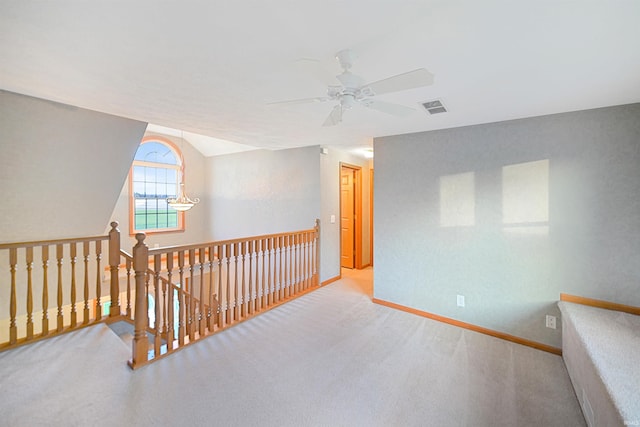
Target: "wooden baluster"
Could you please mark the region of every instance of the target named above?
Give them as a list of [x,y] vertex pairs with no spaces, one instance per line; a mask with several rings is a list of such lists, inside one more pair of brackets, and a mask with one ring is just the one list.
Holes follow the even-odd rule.
[[184,251],[178,251],[178,266],[180,285],[180,290],[178,294],[179,300],[179,317],[178,326],[179,330],[178,333],[178,345],[183,347],[186,333],[185,329],[186,317],[185,297],[184,290]]
[[199,304],[199,330],[200,338],[205,337],[206,327],[205,298],[204,276],[205,252],[204,248],[200,248],[198,252],[199,257],[200,271],[200,288],[199,293],[200,297]]
[[[168,307],[167,302],[168,304],[167,294],[168,290],[167,281],[163,280],[161,276],[159,278],[159,283],[161,288],[162,294],[162,306],[161,310],[162,322],[162,339],[166,339],[167,330],[168,328],[167,322],[167,318],[168,314],[167,313]],[[162,265],[159,270],[161,271],[163,270]],[[162,254],[161,257],[161,262],[162,264]]]
[[278,247],[280,254],[280,263],[278,266],[278,271],[279,281],[280,285],[278,286],[279,292],[278,297],[279,301],[284,299],[284,285],[282,273],[282,252],[284,249],[284,236],[279,236],[278,239]]
[[282,271],[282,278],[283,296],[284,300],[289,298],[288,277],[288,235],[283,235],[282,238],[282,247],[281,249],[283,258],[282,267],[281,265]]
[[294,276],[295,280],[294,285],[294,291],[296,295],[300,292],[299,279],[299,242],[299,233],[294,236]]
[[119,276],[118,272],[120,260],[120,232],[118,228],[118,222],[114,221],[110,223],[111,229],[109,232],[109,259],[110,281],[110,295],[111,299],[110,312],[110,317],[120,316],[121,312],[119,297]]
[[304,232],[303,237],[303,250],[304,248],[303,264],[304,290],[308,289],[309,282],[308,269],[308,234]]
[[298,237],[298,250],[299,248],[298,257],[298,272],[299,290],[301,293],[304,289],[304,284],[303,255],[303,236],[299,232]]
[[77,297],[76,282],[76,272],[77,250],[77,243],[73,242],[75,243],[70,243],[70,253],[71,275],[71,280],[70,297],[71,301],[70,324],[71,328],[75,328],[77,325],[77,316],[76,301]]
[[268,251],[268,247],[267,240],[265,239],[261,241],[262,255],[262,273],[261,277],[262,281],[262,308],[268,307],[268,276],[265,275],[265,265],[267,258]]
[[223,257],[223,246],[217,246],[217,253],[218,263],[217,261],[218,269],[218,285],[217,289],[218,301],[218,310],[216,314],[216,321],[218,328],[223,328],[223,311],[226,299],[226,296],[223,295],[222,281],[223,271],[222,257]]
[[95,321],[101,320],[102,316],[101,291],[101,260],[102,256],[101,251],[102,241],[98,240],[95,242],[96,258],[96,291],[95,314]]
[[247,249],[249,257],[248,274],[249,272],[248,283],[248,314],[253,316],[255,305],[253,277],[253,262],[254,244],[254,240],[247,241]]
[[126,310],[127,318],[130,319],[132,318],[131,297],[131,278],[132,262],[133,261],[128,258],[126,258],[127,290],[126,292],[127,296],[127,301]]
[[307,261],[308,255],[307,251],[308,247],[307,242],[307,235],[306,233],[302,233],[303,256],[302,259],[303,282],[303,289],[307,289],[308,285],[307,278],[308,280],[307,273]]
[[231,245],[225,245],[225,254],[227,266],[226,271],[227,271],[226,278],[226,299],[225,324],[227,325],[231,324],[231,315],[232,311],[231,302],[230,274],[231,250]]
[[256,256],[256,270],[255,274],[256,288],[256,302],[255,300],[256,311],[260,311],[262,306],[262,296],[261,292],[262,288],[261,282],[260,269],[261,259],[263,263],[263,259],[260,254],[261,253],[262,241],[260,240],[255,240]]
[[29,246],[26,250],[27,283],[27,299],[26,303],[27,315],[27,340],[33,339],[34,328],[33,319],[33,289],[32,278],[33,262],[34,258],[33,253],[33,248]]
[[273,237],[273,253],[274,257],[273,264],[273,300],[274,304],[279,302],[279,292],[280,286],[278,280],[279,275],[278,274],[278,261],[279,241],[278,237]]
[[17,328],[16,321],[17,309],[16,286],[16,276],[17,254],[17,248],[10,248],[9,252],[9,256],[11,280],[10,303],[10,325],[9,329],[10,335],[10,344],[15,344],[17,341]]
[[188,327],[188,331],[190,342],[195,340],[195,325],[196,327],[195,318],[195,311],[194,292],[193,288],[194,278],[195,250],[191,248],[188,253],[189,267],[189,279],[188,283],[187,290],[189,297],[189,308]]
[[215,251],[213,246],[208,247],[209,276],[208,287],[209,302],[209,306],[207,310],[207,327],[211,333],[214,331],[214,323],[212,318],[215,312],[216,302],[217,299],[214,290],[215,283],[214,276],[214,271]]
[[173,253],[169,252],[166,256],[167,281],[166,286],[167,292],[165,299],[166,303],[164,306],[166,310],[165,314],[166,322],[166,329],[165,338],[167,345],[167,352],[173,351],[173,343],[175,338],[174,323],[175,316],[174,307],[174,295],[175,293],[172,279],[173,271]]
[[165,283],[165,303],[163,306],[165,310],[164,318],[167,319],[165,323],[166,327],[164,336],[167,344],[167,352],[171,352],[173,349],[173,343],[175,338],[174,323],[175,316],[174,309],[174,290],[172,278],[173,263],[174,257],[173,252],[167,252],[166,257],[167,283]]
[[145,291],[148,266],[148,247],[144,243],[145,233],[137,233],[135,237],[137,242],[133,249],[133,265],[135,273],[135,307],[134,336],[132,346],[132,359],[129,364],[134,368],[147,362],[148,360],[148,350],[149,346],[147,334],[148,319],[147,304],[148,299]]
[[89,323],[90,316],[89,307],[89,265],[90,247],[90,243],[87,241],[83,243],[84,267],[84,303],[83,312],[84,316],[83,320],[83,324]]
[[239,298],[239,291],[238,268],[238,254],[239,248],[238,243],[233,245],[234,273],[234,321],[239,321],[240,304],[241,302]]
[[273,302],[271,274],[271,258],[273,246],[272,245],[272,239],[267,237],[266,242],[266,246],[268,255],[267,274],[267,288],[266,286],[267,292],[267,306],[271,306]]
[[48,335],[49,330],[48,307],[48,271],[49,249],[48,245],[44,245],[42,248],[42,256],[43,278],[42,303],[42,335],[44,336]]
[[154,257],[154,275],[153,282],[155,306],[154,318],[155,317],[153,328],[154,334],[154,347],[155,357],[159,357],[161,353],[162,323],[163,323],[161,305],[162,307],[164,301],[161,300],[161,291],[160,293],[161,283],[160,276],[162,269],[162,258],[160,254],[156,254]]
[[315,255],[314,260],[314,285],[319,287],[320,283],[320,275],[319,271],[320,267],[320,234],[321,228],[320,219],[316,219],[315,223],[314,246]]
[[248,315],[248,309],[250,297],[249,293],[247,292],[246,275],[246,262],[245,264],[246,257],[246,253],[247,241],[240,242],[240,250],[242,258],[242,293],[242,307],[241,314],[242,318],[246,318]]
[[292,278],[293,277],[292,272],[293,265],[292,260],[292,251],[293,241],[291,235],[287,235],[287,248],[288,262],[287,260],[288,265],[287,272],[288,276],[287,285],[287,296],[289,297],[293,296],[292,283],[293,283]]
[[309,288],[310,281],[310,277],[308,273],[309,263],[309,235],[308,233],[304,233],[304,254],[305,252],[304,261],[304,267],[305,277],[304,275],[305,281],[304,280],[305,285],[305,289]]
[[57,269],[57,327],[56,331],[59,333],[62,332],[64,324],[63,315],[63,311],[62,307],[63,303],[63,289],[62,291],[63,283],[62,276],[63,254],[63,245],[59,243],[56,247]]

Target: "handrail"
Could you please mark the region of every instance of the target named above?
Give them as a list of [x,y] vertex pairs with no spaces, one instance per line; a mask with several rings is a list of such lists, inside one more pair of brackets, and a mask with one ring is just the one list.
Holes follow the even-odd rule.
[[98,235],[100,236],[86,237],[69,238],[50,240],[24,242],[2,243],[0,245],[0,250],[7,249],[34,248],[33,247],[45,246],[62,245],[70,243],[81,243],[88,242],[109,240],[109,235]]
[[[319,284],[319,251],[320,223],[316,219],[316,227],[309,229],[195,244],[180,245],[150,249],[145,245],[145,233],[138,233],[132,257],[136,280],[133,352],[129,365],[135,369],[205,337],[250,318],[311,290]],[[151,339],[147,335],[150,314],[153,314],[154,326]],[[148,313],[148,296],[153,298],[155,309],[154,313]],[[174,321],[178,329],[178,341],[174,341]],[[180,283],[179,287],[172,282],[173,276]]]
[[262,240],[279,237],[288,236],[294,234],[315,232],[315,228],[311,229],[308,229],[291,232],[284,232],[254,236],[232,239],[202,243],[182,245],[169,246],[154,248],[148,250],[149,256],[170,252],[185,251],[194,249],[207,248],[213,246],[224,246],[244,242],[251,240]]
[[[102,322],[126,319],[135,323],[130,367],[137,368],[205,337],[223,330],[310,291],[319,284],[320,222],[316,220],[315,228],[202,243],[149,249],[144,242],[145,233],[136,234],[137,243],[130,252],[120,247],[120,233],[117,222],[112,222],[108,235],[0,244],[0,260],[8,263],[9,279],[6,287],[9,312],[0,313],[0,351]],[[149,313],[150,296],[155,304],[155,313]],[[149,315],[154,317],[154,328],[149,328]],[[127,277],[119,277],[123,270]],[[7,283],[1,276],[0,283]]]
[[[111,231],[106,235],[8,243],[0,244],[1,259],[9,261],[8,313],[0,313],[0,325],[5,325],[0,330],[0,350],[8,349],[43,338],[53,336],[106,320],[106,296],[110,297],[109,317],[120,317],[118,269],[120,238],[117,222],[111,222]],[[110,276],[108,293],[101,267],[105,254]]]

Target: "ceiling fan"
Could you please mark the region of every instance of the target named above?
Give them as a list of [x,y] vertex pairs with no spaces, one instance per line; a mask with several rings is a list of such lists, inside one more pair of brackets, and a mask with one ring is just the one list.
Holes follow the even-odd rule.
[[361,76],[353,74],[350,70],[355,59],[354,54],[351,50],[347,49],[337,53],[336,58],[343,71],[335,77],[341,85],[330,84],[335,82],[332,76],[329,82],[317,67],[317,61],[309,60],[302,60],[314,67],[314,74],[328,84],[327,96],[276,102],[270,104],[297,104],[332,101],[337,102],[322,126],[333,126],[341,123],[344,112],[358,105],[396,116],[406,116],[415,111],[413,108],[373,99],[377,95],[432,85],[435,76],[424,68],[421,68],[367,84]]

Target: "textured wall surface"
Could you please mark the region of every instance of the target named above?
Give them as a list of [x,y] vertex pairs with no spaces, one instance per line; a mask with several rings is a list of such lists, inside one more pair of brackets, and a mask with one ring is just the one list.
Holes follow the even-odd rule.
[[208,221],[210,237],[215,240],[313,228],[316,217],[320,217],[320,168],[318,159],[319,153],[318,146],[276,151],[260,150],[207,158],[206,164],[206,183],[207,187],[209,215]]
[[[555,303],[563,292],[640,306],[640,238],[640,131],[640,104],[628,105],[422,133],[375,139],[376,171],[375,204],[375,297],[559,347],[561,342],[560,330],[545,329],[545,314],[559,315]],[[456,306],[457,294],[466,296],[466,307]]]
[[146,127],[146,123],[59,104],[0,90],[0,186],[3,192],[0,214],[3,219],[0,225],[0,242],[50,239],[104,234],[108,228],[109,218],[119,196],[137,147]]

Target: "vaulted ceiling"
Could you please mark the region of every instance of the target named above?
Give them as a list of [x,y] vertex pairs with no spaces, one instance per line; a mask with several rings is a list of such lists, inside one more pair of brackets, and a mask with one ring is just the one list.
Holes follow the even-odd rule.
[[[638,0],[579,1],[545,0],[428,1],[350,0],[121,1],[108,2],[0,0],[0,85],[2,89],[139,120],[241,144],[272,149],[320,144],[348,149],[370,146],[373,137],[460,126],[636,102],[640,101],[640,4]],[[313,59],[334,75],[341,72],[333,54],[348,47],[357,55],[352,71],[370,82],[423,67],[435,75],[434,85],[378,96],[382,100],[417,109],[409,117],[396,117],[363,107],[347,111],[341,125],[322,127],[334,103],[326,102],[292,105],[267,105],[277,101],[326,95],[326,85],[298,66],[301,59]],[[419,104],[436,99],[442,100],[449,112],[430,116]]]

